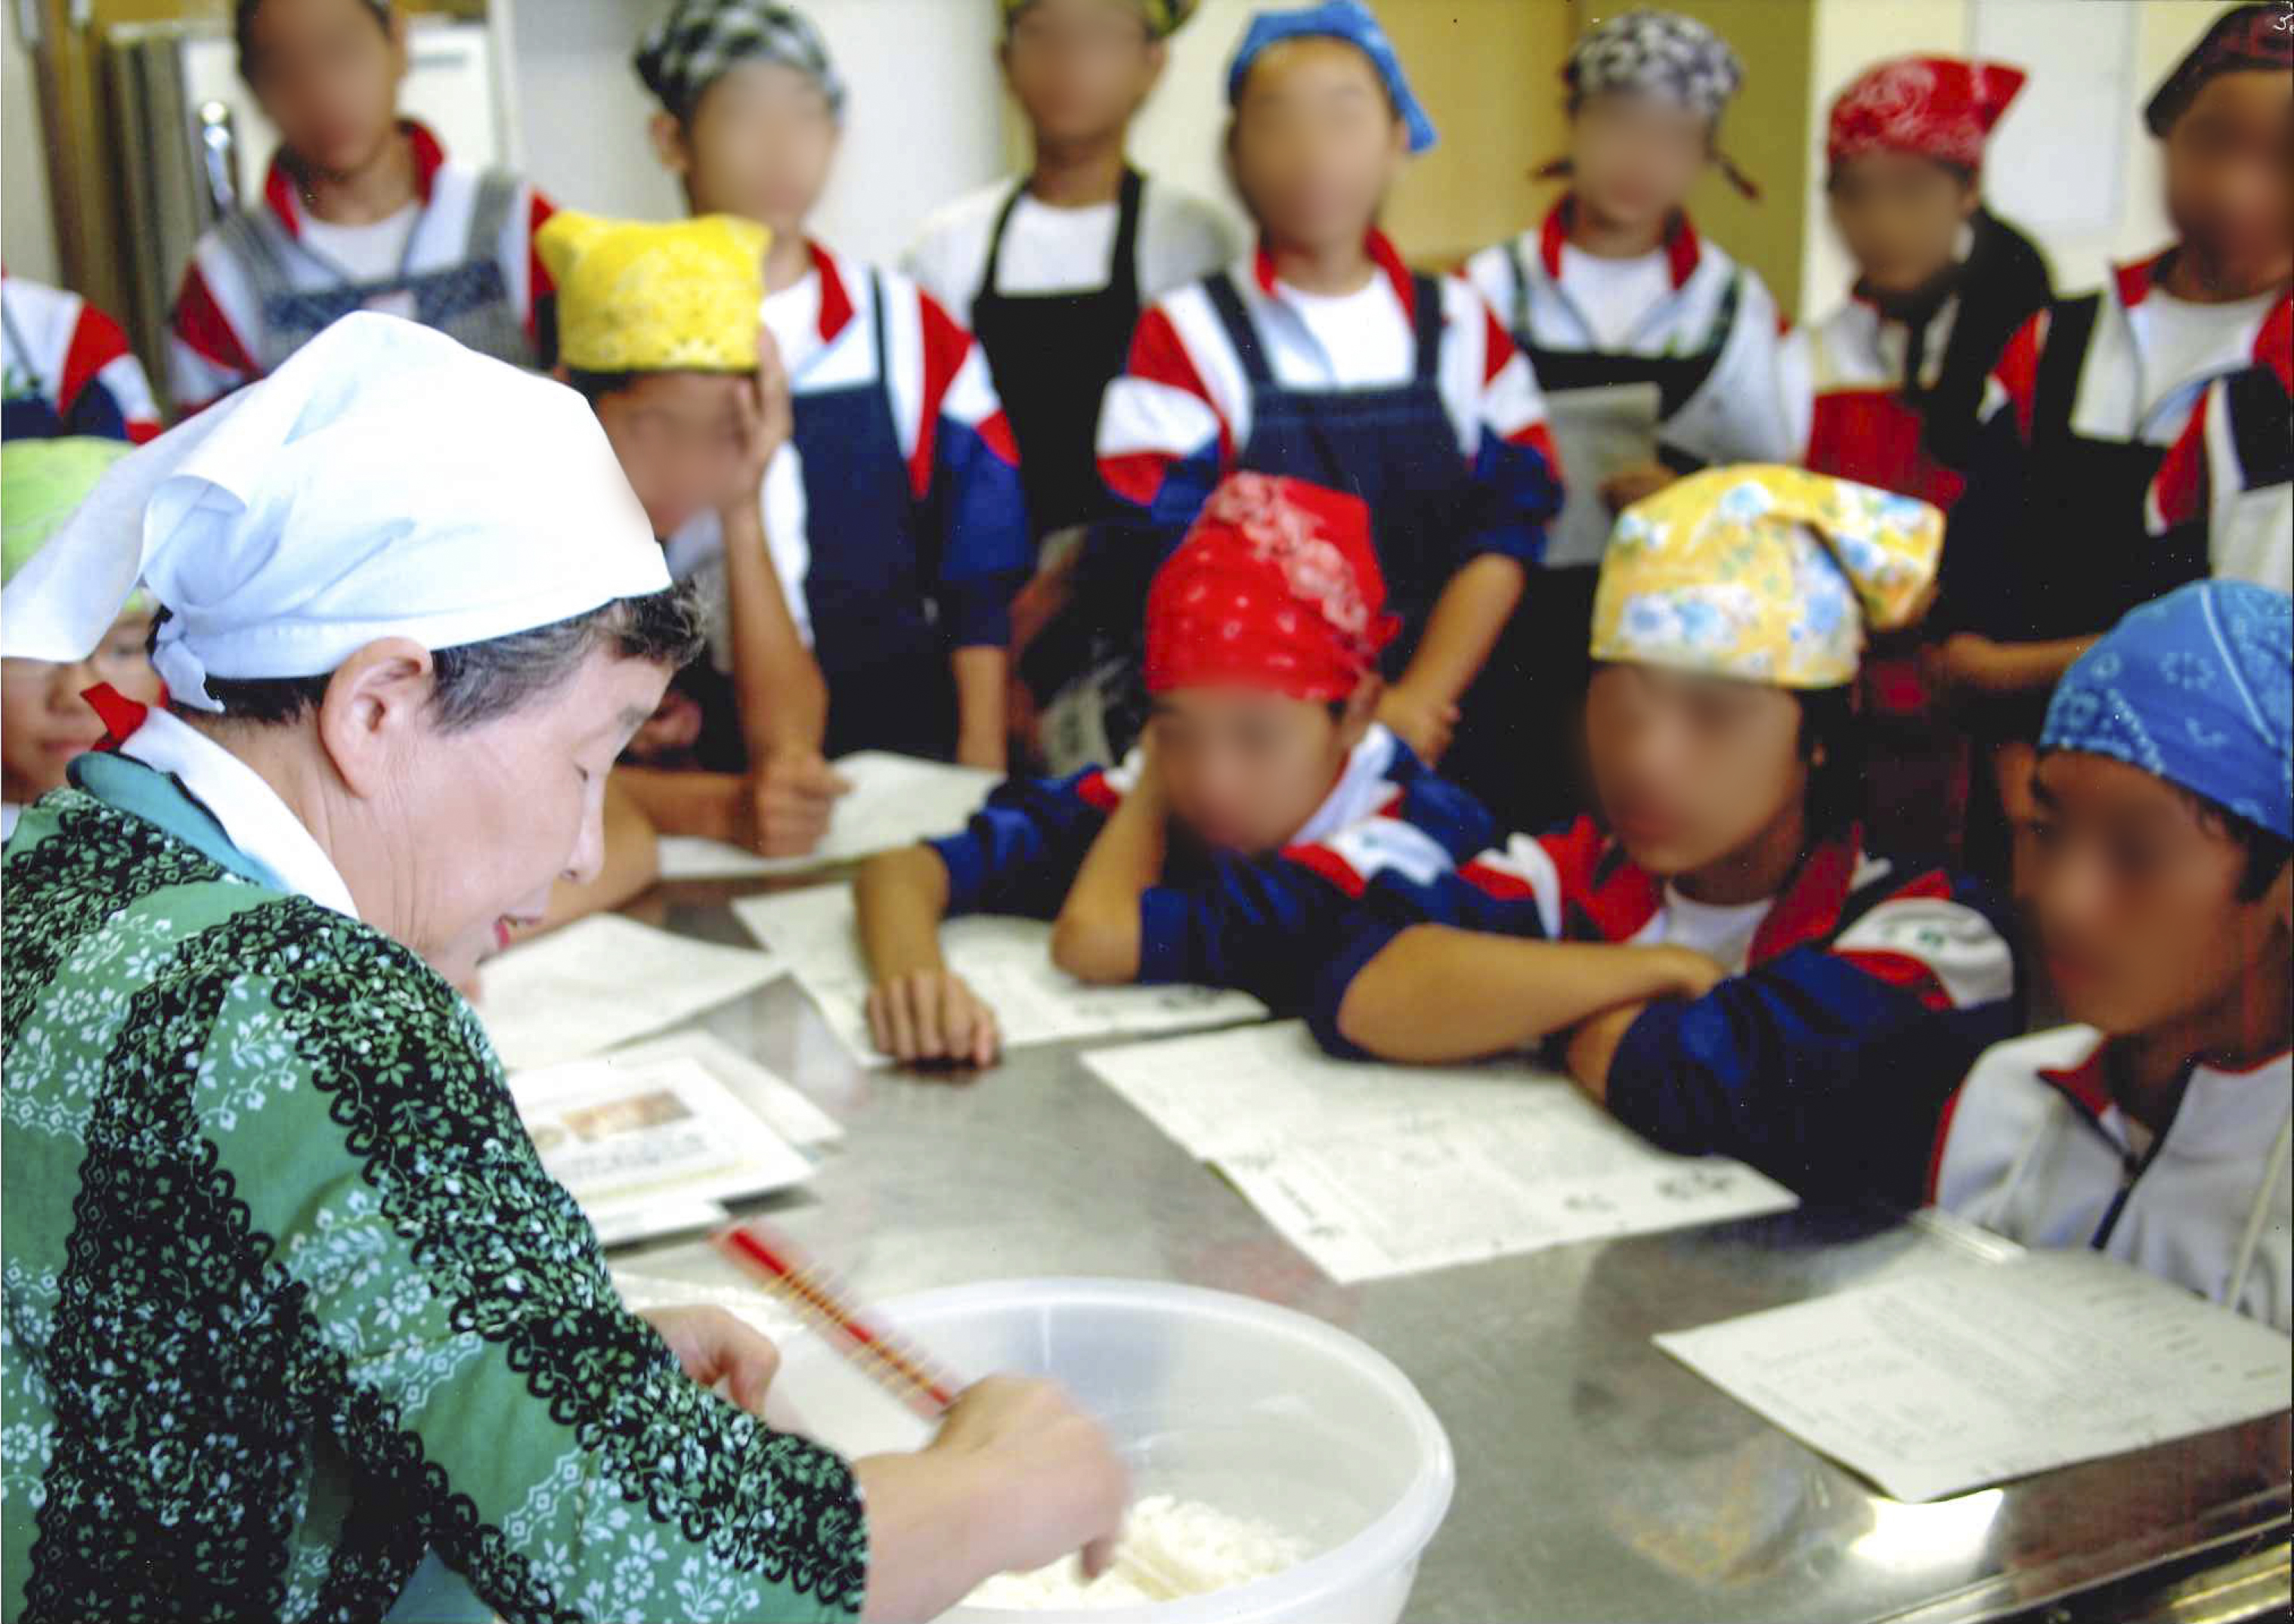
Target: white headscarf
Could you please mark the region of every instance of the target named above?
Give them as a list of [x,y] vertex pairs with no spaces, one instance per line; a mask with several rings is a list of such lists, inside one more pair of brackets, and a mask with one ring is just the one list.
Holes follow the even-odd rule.
[[118,463],[72,520],[0,595],[0,646],[8,655],[68,663],[94,651],[140,580],[171,613],[160,627],[154,662],[177,702],[218,711],[205,679],[323,676],[365,643],[394,635],[440,650],[538,628],[671,585],[660,546],[590,407],[572,389],[471,352],[443,334],[395,317],[361,312],[329,326],[273,373]]

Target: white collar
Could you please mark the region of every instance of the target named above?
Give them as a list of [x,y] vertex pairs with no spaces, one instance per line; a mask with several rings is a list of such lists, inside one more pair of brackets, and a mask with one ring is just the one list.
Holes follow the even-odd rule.
[[1383,723],[1373,723],[1354,748],[1331,791],[1288,844],[1310,845],[1323,841],[1343,829],[1373,814],[1391,787],[1387,777],[1396,755],[1397,740]]
[[154,706],[118,752],[172,777],[216,819],[236,849],[275,876],[285,889],[356,920],[359,914],[347,885],[310,832],[260,775],[236,756],[165,710]]

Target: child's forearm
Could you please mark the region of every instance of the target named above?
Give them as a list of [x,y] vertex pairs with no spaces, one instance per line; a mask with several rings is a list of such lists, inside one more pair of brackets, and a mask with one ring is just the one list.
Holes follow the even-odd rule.
[[855,903],[862,949],[874,979],[879,980],[945,968],[937,930],[948,905],[948,872],[938,855],[927,847],[915,846],[878,855],[862,865],[855,880]]
[[735,775],[629,767],[615,767],[612,779],[659,833],[697,837],[736,843],[745,785],[744,779]]
[[752,501],[721,515],[736,697],[743,737],[752,762],[760,764],[785,753],[818,755],[825,736],[828,694],[822,673],[797,629],[774,565],[758,506]]
[[1007,768],[1006,695],[1010,655],[1001,646],[981,646],[956,649],[951,657],[958,708],[956,759],[961,765],[1002,772]]
[[1969,633],[1955,633],[1930,655],[1931,665],[1947,693],[1962,702],[2016,698],[2049,690],[2096,639],[2079,637],[2030,643],[2003,643]]
[[1615,1055],[1629,1030],[1648,1007],[1646,1000],[1638,1000],[1602,1011],[1580,1023],[1568,1040],[1566,1065],[1572,1077],[1597,1102],[1606,1106],[1610,1076]]
[[1477,677],[1519,602],[1526,585],[1526,572],[1517,560],[1493,554],[1474,558],[1460,568],[1444,589],[1429,617],[1418,650],[1400,680],[1402,686],[1441,703],[1455,703]]
[[1519,940],[1436,925],[1420,925],[1401,933],[1357,973],[1338,1010],[1338,1029],[1346,1040],[1379,1058],[1411,1063],[1449,1063],[1513,1052],[1612,1007],[1673,995],[1697,985],[1693,965],[1673,949]]
[[1054,923],[1051,950],[1054,964],[1080,979],[1099,984],[1123,984],[1137,979],[1141,956],[1141,897],[1161,878],[1167,846],[1167,813],[1151,763],[1095,839]]

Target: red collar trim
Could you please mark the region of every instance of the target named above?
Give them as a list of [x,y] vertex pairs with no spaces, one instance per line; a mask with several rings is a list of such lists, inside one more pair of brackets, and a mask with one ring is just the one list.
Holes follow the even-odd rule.
[[1579,905],[1598,940],[1613,944],[1629,941],[1661,910],[1664,897],[1661,882],[1630,861],[1621,843],[1611,835],[1591,873],[1591,881]]
[[[1664,240],[1672,287],[1677,291],[1686,285],[1702,260],[1702,240],[1685,211],[1676,211],[1668,221]],[[1565,193],[1550,209],[1541,227],[1539,257],[1549,277],[1558,280],[1562,272],[1562,253],[1574,223],[1575,206],[1574,194]]]
[[2065,1069],[2039,1068],[2038,1076],[2061,1091],[2096,1120],[2103,1118],[2115,1105],[2103,1074],[2103,1054],[2107,1043],[2099,1037],[2090,1052],[2075,1066]]
[[2170,250],[2162,250],[2145,259],[2112,267],[2112,276],[2116,295],[2123,307],[2132,309],[2145,298],[2156,284]]
[[1836,928],[1851,889],[1862,845],[1860,828],[1851,828],[1845,836],[1817,847],[1809,856],[1762,922],[1748,953],[1748,963],[1757,967],[1794,948],[1826,938]]
[[[1406,317],[1415,321],[1417,290],[1414,276],[1394,243],[1381,231],[1374,229],[1367,234],[1363,245],[1370,258],[1388,277]],[[1260,291],[1268,296],[1277,296],[1277,275],[1274,259],[1263,237],[1257,246],[1254,260],[1254,278]]]
[[99,683],[84,691],[82,695],[106,727],[106,734],[98,749],[115,751],[142,727],[150,713],[150,706],[127,699],[109,684]]
[[[291,238],[299,238],[301,228],[299,188],[283,150],[274,155],[264,182],[264,200]],[[418,199],[426,206],[430,199],[435,176],[446,160],[443,148],[433,133],[418,120],[400,119],[397,128],[410,139]]]
[[824,344],[833,341],[854,316],[855,309],[847,285],[833,255],[817,240],[807,240],[811,264],[820,278],[821,292],[818,328],[819,337]]
[[2285,1063],[2293,1053],[2294,1050],[2282,1050],[2264,1057],[2248,1067],[2237,1068],[2208,1065],[2200,1061],[2198,1067],[2216,1076],[2226,1077],[2244,1077],[2255,1076],[2273,1068]]

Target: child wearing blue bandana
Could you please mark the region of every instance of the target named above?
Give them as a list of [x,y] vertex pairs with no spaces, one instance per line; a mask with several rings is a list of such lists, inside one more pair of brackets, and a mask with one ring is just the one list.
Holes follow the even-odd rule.
[[1936,1139],[1930,1191],[1939,1204],[2030,1246],[2091,1246],[2164,1276],[2283,1331],[2294,1323],[2294,1174],[2290,1174],[2290,1026],[2294,1026],[2294,878],[2288,859],[2294,844],[2294,598],[2247,582],[2196,582],[2130,613],[2069,670],[2050,702],[2032,781],[2037,816],[2018,832],[2040,942],[2071,1026],[2000,1044],[1983,1055],[1947,1110]]

